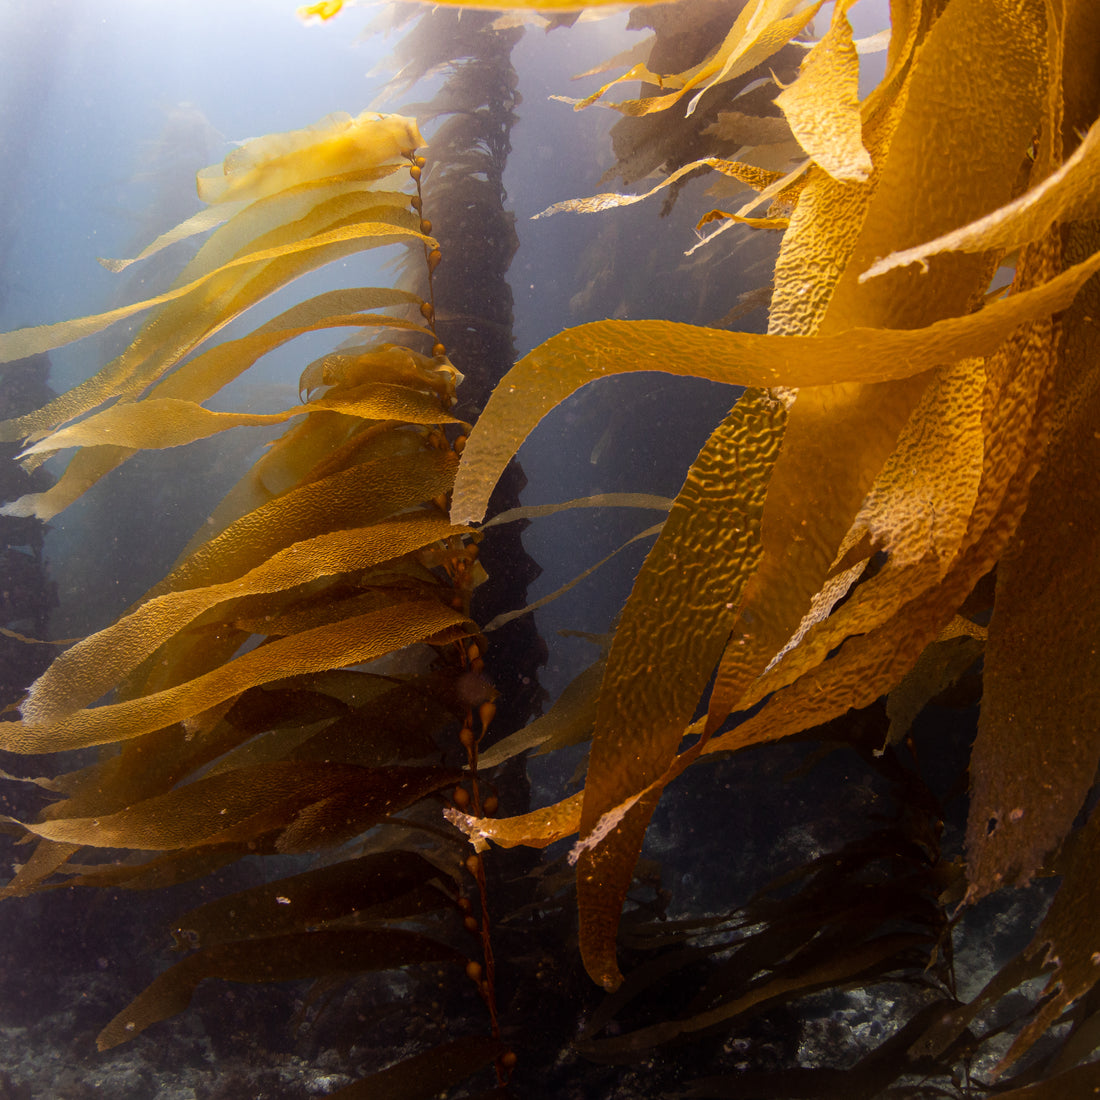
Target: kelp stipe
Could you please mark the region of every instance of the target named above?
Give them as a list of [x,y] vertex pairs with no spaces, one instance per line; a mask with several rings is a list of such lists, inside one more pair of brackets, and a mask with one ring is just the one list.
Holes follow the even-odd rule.
[[[357,118],[332,116],[311,129],[252,141],[198,177],[202,197],[231,209],[186,222],[171,238],[221,222],[168,293],[142,305],[156,311],[123,353],[89,382],[3,427],[9,437],[30,437],[22,457],[31,466],[56,450],[79,448],[56,487],[10,506],[18,514],[51,515],[140,448],[177,446],[230,427],[292,423],[222,503],[170,572],[117,622],[67,648],[21,701],[21,717],[0,730],[4,751],[36,754],[105,744],[116,751],[48,784],[60,797],[34,821],[6,823],[38,843],[2,893],[15,897],[65,884],[150,888],[193,879],[247,855],[317,855],[318,866],[185,914],[174,931],[182,957],[102,1029],[98,1047],[108,1050],[185,1007],[205,978],[262,983],[431,965],[480,969],[463,884],[463,846],[433,824],[439,792],[459,783],[470,731],[490,722],[493,690],[483,676],[469,599],[482,578],[473,531],[447,521],[446,505],[466,427],[451,414],[458,375],[432,328],[431,276],[441,257],[422,212],[420,138],[414,120],[365,112]],[[289,309],[245,337],[201,348],[230,318],[320,263],[380,245],[409,241],[429,273],[427,298],[400,289],[361,287],[326,292]],[[267,352],[310,330],[353,328],[353,342],[301,371],[302,405],[266,416],[210,412],[202,404]],[[508,1073],[508,1051],[497,1037],[472,1035],[390,1069],[370,1087],[431,1079],[439,1089],[496,1061],[499,1083]],[[72,339],[111,320],[110,315],[7,336],[5,352]],[[420,344],[379,342],[387,329]],[[108,858],[109,848],[134,853],[121,863]],[[475,981],[492,1009],[492,986]]]

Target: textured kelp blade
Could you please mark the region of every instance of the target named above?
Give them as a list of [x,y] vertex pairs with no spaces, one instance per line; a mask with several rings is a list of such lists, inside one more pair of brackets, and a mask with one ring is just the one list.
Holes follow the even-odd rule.
[[858,98],[859,64],[846,11],[854,0],[837,3],[828,32],[813,48],[802,63],[800,74],[795,82],[782,90],[775,102],[783,110],[792,132],[803,149],[834,179],[860,181],[867,179],[872,168],[870,156],[862,142],[862,123]]
[[78,712],[48,726],[30,726],[22,722],[5,723],[0,735],[0,744],[8,751],[27,753],[49,752],[131,739],[183,720],[233,698],[246,689],[291,676],[365,662],[424,640],[450,627],[460,627],[465,621],[461,613],[432,600],[402,603],[272,642],[253,650],[194,679],[147,696]]
[[[1021,516],[1030,480],[1037,466],[1036,421],[1042,417],[1054,346],[1050,322],[1041,322],[1018,329],[986,365],[988,393],[986,397],[985,459],[982,480],[964,541],[955,564],[938,584],[904,606],[899,613],[866,634],[849,638],[838,652],[768,700],[758,713],[706,744],[704,752],[729,750],[789,735],[840,716],[852,708],[866,706],[890,690],[915,663],[923,649],[941,636],[963,601],[997,561]],[[1020,274],[1045,272],[1050,261],[1050,247],[1022,258]]]
[[875,386],[814,387],[801,390],[788,417],[783,446],[771,480],[763,526],[761,563],[748,583],[717,673],[708,706],[707,733],[713,733],[733,710],[747,707],[746,694],[797,632],[826,582],[843,540],[871,486],[897,442],[899,434],[928,384],[927,375]]
[[432,1100],[463,1080],[489,1064],[507,1050],[502,1042],[489,1036],[472,1036],[447,1042],[329,1094],[332,1100]]
[[[857,323],[912,328],[944,316],[960,318],[985,289],[992,270],[985,257],[945,256],[920,283],[882,280],[860,285],[855,275],[867,258],[886,253],[900,234],[921,238],[921,228],[963,223],[1008,196],[1037,121],[1043,29],[1035,12],[1022,12],[1013,5],[960,0],[937,20],[914,60],[906,107],[895,127],[846,270],[841,273],[820,323],[822,340]],[[825,582],[844,537],[923,394],[923,379],[913,378],[872,386],[831,384],[801,391],[791,410],[784,446],[771,483],[763,531],[764,556],[760,568],[747,588],[741,614],[717,675],[709,706],[708,728],[712,733],[732,711],[749,706],[751,685],[797,630]],[[957,45],[972,23],[981,23],[991,50],[999,32],[1013,36],[1013,48],[999,53],[993,68],[984,69],[983,99],[967,98],[960,117],[950,124],[933,108],[945,83],[968,81],[978,60]],[[966,134],[965,163],[995,174],[996,185],[969,177],[960,185],[957,160],[941,158],[929,166],[927,148],[958,141]],[[1008,117],[991,126],[989,113],[1002,110],[1006,97],[1013,105]],[[950,190],[949,202],[931,199],[941,186]],[[934,351],[925,362],[938,362]]]
[[[1042,116],[1046,39],[1042,5],[1018,5],[1009,0],[954,0],[934,23],[913,59],[902,112],[879,163],[877,182],[850,261],[838,281],[822,332],[870,324],[910,329],[968,311],[992,274],[989,257],[957,253],[935,257],[926,274],[916,270],[895,271],[860,285],[859,276],[883,255],[957,229],[997,209],[1014,197],[1020,170]],[[953,99],[950,111],[942,108],[944,87],[968,87],[968,93]],[[980,69],[983,78],[975,83],[972,75]]]
[[288,981],[369,970],[382,970],[428,962],[462,962],[464,957],[456,949],[420,934],[393,930],[352,930],[303,933],[263,940],[224,944],[191,955],[162,974],[102,1030],[97,1039],[98,1049],[106,1050],[128,1040],[151,1025],[185,1010],[197,985],[208,977],[240,982]]
[[206,844],[246,842],[271,832],[316,824],[318,837],[324,830],[317,818],[327,809],[355,807],[354,822],[365,828],[370,822],[456,780],[461,773],[441,768],[396,767],[372,769],[346,764],[299,761],[284,761],[215,773],[112,814],[94,818],[62,818],[25,825],[28,830],[47,839],[93,847],[164,851]]
[[916,263],[923,264],[932,256],[942,252],[957,251],[1012,250],[1043,235],[1053,223],[1091,218],[1100,213],[1100,197],[1097,193],[1095,182],[1100,170],[1100,121],[1089,129],[1084,140],[1067,161],[1053,173],[1010,203],[979,220],[922,245],[896,252],[879,261],[861,275],[861,281],[875,277],[894,268]]
[[1100,596],[1095,550],[1100,543],[1100,495],[1095,478],[1100,449],[1096,431],[1100,410],[1095,367],[1099,346],[1093,319],[1100,304],[1100,292],[1093,281],[1062,319],[1065,353],[1054,380],[1063,404],[1057,409],[1053,437],[1032,487],[1016,538],[998,567],[996,596],[985,661],[983,705],[971,764],[972,800],[967,842],[972,888],[979,896],[1005,883],[1028,881],[1070,828],[1093,782],[1100,753],[1100,671],[1094,617],[1081,609],[1097,607]]
[[[412,892],[435,879],[447,877],[435,865],[416,852],[398,850],[372,854],[269,882],[210,902],[184,914],[175,924],[174,934],[203,948],[228,941],[272,936],[307,930],[311,926],[364,911]],[[436,890],[439,905],[452,904],[448,895]]]
[[[806,614],[795,633],[739,705],[744,709],[823,662],[846,638],[865,633],[886,622],[923,591],[938,583],[953,563],[966,536],[983,469],[983,388],[987,377],[980,361],[965,360],[936,373],[845,539],[845,548],[865,536],[870,547],[888,556],[878,574],[858,587],[845,603],[830,614],[832,603],[824,603],[819,615]],[[847,591],[846,584],[832,595],[833,602]]]
[[[748,391],[712,435],[689,472],[657,542],[645,561],[622,613],[607,661],[598,704],[581,821],[582,839],[611,811],[659,779],[669,766],[727,639],[740,589],[758,565],[759,527],[767,486],[784,428],[784,405],[761,391]],[[646,823],[636,814],[578,862],[581,954],[593,979],[611,989],[621,980],[615,960],[615,938],[621,906],[631,880]]]
[[187,589],[154,597],[120,620],[62,653],[32,686],[20,709],[26,725],[47,725],[94,702],[157,649],[167,639],[198,617],[224,601],[284,590],[324,577],[369,567],[469,529],[452,527],[441,516],[422,513],[364,528],[337,531],[297,542],[277,553],[246,574],[214,586]]
[[600,321],[563,331],[523,357],[495,390],[469,439],[455,485],[453,521],[475,522],[485,515],[489,495],[512,456],[541,419],[580,387],[613,374],[650,370],[760,388],[818,386],[833,382],[876,382],[913,376],[932,364],[991,354],[1015,326],[1067,307],[1085,281],[1100,268],[1100,253],[1094,254],[1042,285],[993,303],[976,313],[944,319],[921,329],[854,329],[828,336],[767,336],[696,327],[664,321]]

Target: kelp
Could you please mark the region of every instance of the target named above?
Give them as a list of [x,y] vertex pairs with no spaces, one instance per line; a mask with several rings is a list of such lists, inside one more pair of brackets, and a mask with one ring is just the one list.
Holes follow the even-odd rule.
[[[88,382],[3,426],[6,437],[24,439],[24,463],[76,449],[56,487],[8,506],[16,514],[52,516],[137,451],[182,446],[221,432],[290,425],[209,518],[169,572],[116,622],[70,645],[26,693],[19,718],[0,729],[0,746],[10,753],[47,753],[102,744],[114,751],[52,780],[56,800],[32,820],[5,822],[38,843],[3,892],[14,897],[68,883],[153,888],[208,874],[245,855],[318,856],[333,861],[255,894],[182,917],[176,936],[186,954],[100,1032],[99,1047],[106,1050],[186,1007],[196,986],[207,978],[253,982],[339,976],[422,963],[468,962],[437,917],[458,923],[458,843],[437,836],[434,853],[401,848],[402,833],[390,827],[463,780],[463,769],[444,761],[443,732],[471,722],[494,691],[472,666],[478,632],[469,615],[472,592],[482,578],[474,531],[450,524],[444,510],[467,426],[452,414],[459,375],[434,331],[431,278],[441,255],[421,212],[419,133],[412,118],[366,113],[331,117],[306,130],[247,141],[221,164],[199,172],[199,197],[228,213],[192,219],[116,271],[195,231],[213,231],[167,294],[108,314],[10,335],[2,341],[6,354],[78,338],[144,308],[153,312],[125,350]],[[350,287],[309,297],[242,338],[211,344],[228,321],[312,268],[354,252],[396,242],[411,243],[429,274],[426,296],[391,288]],[[351,344],[303,368],[300,406],[262,415],[211,411],[204,404],[263,356],[306,333],[351,328]],[[504,1043],[490,1037],[457,1046],[442,1084],[504,1056]],[[390,828],[389,841],[375,854],[343,850],[377,828]],[[401,653],[405,661],[383,671],[353,670]],[[123,865],[102,861],[112,849],[133,853]],[[284,919],[244,919],[259,906]],[[410,1065],[392,1080],[427,1079]],[[381,343],[380,332],[420,344]]]
[[[244,852],[319,854],[326,863],[207,903],[180,917],[172,930],[185,955],[104,1029],[106,1047],[181,1009],[205,977],[263,982],[425,962],[458,962],[488,1010],[492,1034],[444,1042],[359,1081],[337,1095],[431,1095],[493,1061],[503,1091],[516,1056],[500,1041],[495,972],[507,965],[530,980],[542,1018],[562,956],[572,865],[580,959],[609,997],[590,1014],[576,1048],[597,1063],[631,1062],[679,1047],[692,1059],[712,1037],[849,988],[905,987],[917,1007],[898,1031],[842,1069],[750,1070],[688,1081],[686,1095],[956,1095],[957,1072],[979,1060],[1013,1076],[995,1087],[1020,1097],[1093,1087],[1098,1033],[1094,811],[1082,826],[1099,757],[1091,609],[1095,605],[1096,309],[1096,22],[1083,0],[893,0],[886,76],[862,101],[848,2],[838,2],[821,40],[798,43],[820,4],[750,0],[736,13],[695,3],[645,9],[654,40],[594,71],[628,69],[576,107],[599,103],[618,82],[641,80],[641,93],[617,103],[616,172],[630,184],[654,171],[664,177],[644,195],[603,195],[550,208],[594,214],[711,172],[724,209],[699,219],[783,231],[766,335],[655,320],[603,320],[559,333],[515,363],[465,439],[480,393],[457,407],[446,333],[472,330],[469,272],[455,266],[453,304],[436,310],[431,279],[443,256],[418,194],[379,190],[407,167],[420,179],[409,120],[347,119],[252,144],[203,182],[208,196],[237,204],[166,296],[128,350],[85,386],[5,428],[28,462],[78,446],[65,486],[24,513],[49,515],[136,450],[299,418],[230,495],[166,577],[116,623],[67,649],[32,688],[2,744],[22,753],[113,743],[118,753],[48,781],[61,800],[12,829],[39,842],[6,889],[12,897],[69,883],[151,886],[205,873]],[[584,385],[636,370],[700,377],[730,385],[726,414],[687,473],[602,654],[540,719],[501,731],[470,601],[499,526],[539,511],[506,511],[477,531],[508,462],[545,416]],[[895,817],[775,878],[737,908],[678,922],[641,897],[638,853],[661,795],[697,762],[801,736],[848,744],[891,788]],[[451,20],[452,41],[422,30],[402,80],[467,56],[425,116],[444,120],[433,142],[454,164],[435,176],[443,208],[497,212],[515,87],[493,63],[512,40],[485,38],[482,19]],[[922,710],[976,670],[984,662],[964,862],[944,851],[944,806],[916,776]],[[246,337],[193,354],[230,317],[318,262],[398,238],[414,244],[420,290],[359,289],[310,300]],[[965,1002],[953,969],[954,923],[990,892],[1054,873],[1063,880],[1031,943]],[[355,342],[305,367],[302,408],[258,416],[206,411],[202,402],[268,350],[323,327],[355,327]],[[584,788],[532,811],[486,769],[590,742]],[[0,341],[11,352],[93,331],[119,312]],[[551,850],[496,893],[496,848]],[[435,661],[411,676],[398,665],[346,666],[412,650]],[[485,234],[503,272],[515,243],[507,218]],[[75,861],[80,850],[153,852],[124,865]],[[524,620],[526,598],[487,617],[482,629]],[[505,348],[510,297],[483,349]],[[461,929],[480,943],[480,961],[452,945]],[[1012,995],[1045,975],[1044,1000]],[[380,138],[355,145],[351,135],[378,122]],[[756,197],[737,209],[724,198],[747,187]],[[210,214],[170,237],[216,225]]]
[[[1091,645],[1038,641],[1036,625],[1072,622],[1077,598],[1090,602],[1091,581],[1072,564],[1095,547],[1092,495],[1068,499],[1093,448],[1076,433],[1091,423],[1095,373],[1085,321],[1100,259],[1088,221],[1097,201],[1090,126],[1083,140],[1062,130],[1062,74],[1087,69],[1095,42],[1067,38],[1077,5],[896,4],[886,79],[858,108],[852,96],[856,62],[844,4],[837,5],[829,33],[807,57],[798,81],[776,99],[811,160],[782,245],[767,337],[653,321],[598,321],[552,338],[522,359],[493,395],[464,452],[451,511],[455,521],[479,521],[498,471],[547,412],[581,386],[614,373],[653,369],[750,387],[735,407],[747,415],[761,386],[784,415],[758,428],[744,460],[723,462],[713,442],[703,449],[676,504],[701,515],[692,484],[715,464],[727,493],[752,487],[764,502],[758,545],[723,544],[668,526],[638,577],[615,638],[635,654],[622,672],[604,671],[591,759],[579,816],[576,798],[508,822],[462,822],[473,837],[544,845],[577,826],[581,950],[593,979],[615,989],[614,931],[658,790],[697,756],[789,736],[871,703],[907,682],[928,650],[979,628],[951,625],[977,582],[997,568],[997,596],[989,629],[982,729],[974,754],[968,867],[972,900],[1007,882],[1027,882],[1066,837],[1091,785],[1097,761],[1090,708],[1068,715],[1092,695]],[[696,644],[684,597],[655,599],[668,555],[690,563],[702,544],[708,560],[689,573],[693,595],[728,569],[745,571],[744,587],[724,585],[724,655]],[[789,38],[788,11],[750,3],[714,61],[673,81],[668,95],[619,104],[626,112],[656,112],[723,70],[733,71],[747,13],[772,20],[756,41]],[[1015,1058],[1088,983],[1076,985],[1018,1041]],[[1017,268],[1010,292],[989,301],[985,292],[999,263]],[[962,673],[975,654],[972,648],[923,688],[925,698]],[[690,698],[671,706],[659,685],[690,685]],[[856,582],[874,556],[880,563],[869,580]],[[645,614],[646,630],[635,637],[632,616]],[[709,711],[705,723],[690,722],[699,704]]]

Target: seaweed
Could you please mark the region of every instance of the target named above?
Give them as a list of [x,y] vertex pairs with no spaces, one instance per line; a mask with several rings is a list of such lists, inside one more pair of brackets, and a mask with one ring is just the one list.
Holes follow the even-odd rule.
[[[115,623],[65,649],[0,730],[2,749],[31,755],[112,745],[113,753],[39,781],[59,800],[5,827],[36,846],[2,893],[14,897],[71,884],[149,888],[191,880],[251,854],[284,861],[278,878],[190,908],[171,928],[182,956],[100,1031],[106,1049],[182,1010],[206,978],[261,983],[314,977],[317,999],[349,975],[396,968],[421,977],[414,1013],[436,1001],[439,973],[484,1006],[441,1009],[448,1028],[422,1027],[416,1049],[335,1095],[429,1096],[494,1066],[496,1096],[562,1071],[548,1000],[586,1019],[569,1055],[590,1059],[592,1087],[610,1089],[621,1066],[662,1054],[650,1091],[697,1096],[1061,1095],[1095,1087],[1097,1018],[1093,781],[1098,760],[1094,607],[1096,408],[1097,21],[1083,0],[894,0],[885,78],[861,101],[849,2],[838,2],[819,42],[798,41],[820,4],[751,0],[732,12],[686,4],[646,10],[655,41],[578,108],[596,104],[620,81],[643,81],[641,94],[619,101],[618,172],[629,184],[655,168],[665,175],[649,192],[560,202],[547,213],[599,214],[709,172],[723,198],[750,188],[751,202],[699,216],[719,234],[783,231],[765,335],[658,320],[602,320],[561,332],[517,360],[479,411],[496,360],[512,355],[507,292],[468,295],[471,271],[500,286],[516,242],[500,185],[516,91],[506,61],[515,34],[482,18],[426,17],[409,34],[404,80],[449,60],[453,77],[420,117],[439,120],[430,166],[411,118],[365,114],[255,141],[198,178],[209,209],[144,252],[196,231],[211,235],[168,293],[108,314],[0,337],[0,354],[21,358],[153,309],[127,349],[85,384],[0,427],[33,471],[49,453],[78,449],[57,485],[8,504],[6,514],[49,518],[139,449],[178,446],[213,433],[293,423],[230,494],[167,575]],[[644,370],[728,384],[728,407],[670,502],[613,495],[561,505],[668,509],[602,655],[537,719],[538,692],[488,678],[489,634],[530,620],[522,583],[474,605],[500,530],[540,513],[491,496],[523,441],[581,386]],[[857,833],[778,870],[740,904],[674,919],[642,846],[666,795],[700,772],[805,741],[848,756],[876,793]],[[959,984],[953,949],[987,895],[1054,875],[1062,881],[1032,940],[971,996]],[[794,1011],[842,1014],[849,990],[900,1004],[896,1027],[829,1065],[740,1055],[739,1036],[775,1036]],[[334,291],[303,302],[244,337],[205,347],[226,322],[309,269],[368,247],[410,244],[404,286]],[[302,370],[302,406],[260,416],[209,411],[203,403],[269,350],[321,328],[354,328],[354,341]],[[980,716],[969,768],[965,853],[946,832],[952,794],[932,790],[922,715],[980,680]],[[582,789],[531,810],[520,757],[591,743]],[[492,210],[485,253],[449,269],[445,222],[459,235]],[[755,71],[801,59],[749,113]],[[796,781],[770,774],[776,800]],[[439,237],[424,211],[438,202]]]

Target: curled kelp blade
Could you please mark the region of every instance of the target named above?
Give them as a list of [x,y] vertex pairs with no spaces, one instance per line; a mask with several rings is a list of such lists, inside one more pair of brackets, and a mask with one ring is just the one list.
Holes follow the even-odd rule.
[[665,321],[600,321],[565,330],[522,358],[493,393],[466,446],[456,481],[452,510],[454,522],[476,522],[484,516],[491,491],[516,450],[544,416],[583,385],[615,374],[649,370],[755,387],[809,387],[833,381],[870,383],[909,377],[935,364],[991,354],[1016,326],[1066,308],[1081,287],[1100,267],[1100,253],[1095,253],[1040,285],[994,303],[975,313],[936,321],[922,329],[854,329],[828,336],[768,336],[711,329]]

